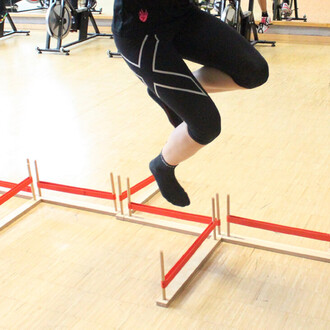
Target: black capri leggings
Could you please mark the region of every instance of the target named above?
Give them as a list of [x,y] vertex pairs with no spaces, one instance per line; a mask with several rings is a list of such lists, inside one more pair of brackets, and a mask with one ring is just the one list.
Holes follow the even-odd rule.
[[187,123],[189,136],[197,142],[204,145],[209,143],[219,135],[221,130],[221,121],[219,113],[214,103],[186,65],[183,58],[200,64],[218,69],[227,74],[239,85],[246,88],[253,88],[265,83],[268,78],[268,67],[267,63],[257,50],[244,38],[231,27],[209,14],[195,8],[170,32],[160,32],[156,34],[151,33],[133,38],[115,36],[116,46],[129,66],[143,83],[147,85],[149,90],[165,107],[170,120],[176,126],[183,121]]

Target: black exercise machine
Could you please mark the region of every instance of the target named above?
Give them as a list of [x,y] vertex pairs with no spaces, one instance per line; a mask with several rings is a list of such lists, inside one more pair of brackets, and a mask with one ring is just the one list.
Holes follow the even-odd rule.
[[[66,48],[97,37],[108,37],[113,38],[112,34],[99,33],[100,32],[93,15],[95,1],[91,1],[84,0],[84,6],[76,8],[67,0],[52,0],[47,11],[46,18],[47,35],[46,36],[46,47],[42,48],[36,47],[39,54],[43,52],[61,53],[67,55],[69,55],[70,50],[66,49]],[[78,40],[75,41],[62,46],[62,40],[71,32],[79,32]],[[57,39],[57,48],[51,48],[51,38]],[[95,33],[88,33],[89,22],[91,22]]]
[[305,14],[302,18],[299,18],[297,0],[290,0],[289,2],[289,6],[293,13],[294,11],[294,15],[293,17],[286,14],[282,12],[282,5],[283,1],[281,0],[273,0],[273,21],[277,21],[286,20],[290,21],[293,20],[301,20],[305,22],[307,21],[307,18]]
[[26,1],[37,6],[32,8],[26,9],[21,10],[23,9],[18,10],[18,6],[19,5],[15,4],[21,0],[15,1],[17,0],[6,0],[6,6],[8,11],[18,13],[47,9],[49,4],[49,0],[28,0]]
[[270,44],[273,48],[276,42],[272,41],[260,40],[258,34],[257,30],[257,26],[255,22],[253,12],[254,0],[249,0],[248,11],[243,12],[241,5],[241,0],[228,0],[228,5],[226,0],[217,1],[215,8],[219,11],[220,19],[231,26],[239,32],[243,36],[253,45],[260,43],[261,44]]
[[[17,34],[24,34],[29,35],[31,31],[23,31],[17,30],[17,29],[10,15],[11,9],[14,6],[18,6],[15,4],[21,0],[5,0],[7,1],[1,3],[0,12],[0,38],[6,37],[10,35]],[[11,27],[11,30],[8,30],[8,31],[4,29],[6,19],[8,21]]]

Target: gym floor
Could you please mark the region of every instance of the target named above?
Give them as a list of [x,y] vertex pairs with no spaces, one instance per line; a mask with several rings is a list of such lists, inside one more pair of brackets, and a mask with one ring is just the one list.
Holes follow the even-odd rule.
[[[196,238],[191,236],[120,221],[112,217],[51,205],[42,204],[0,232],[0,328],[9,329],[134,329],[330,329],[330,264],[222,243],[168,309],[157,307],[154,302],[160,297],[159,249],[164,251],[166,268],[171,267]],[[108,58],[106,52],[115,49],[113,40],[99,38],[73,48],[70,56],[36,53],[35,48],[45,44],[45,31],[31,31],[31,36],[15,36],[1,40],[0,85],[1,102],[0,139],[1,147],[0,180],[18,182],[27,176],[26,159],[38,160],[40,179],[75,186],[103,190],[110,189],[109,172],[129,178],[135,184],[149,176],[148,163],[161,149],[171,131],[164,113],[146,94],[145,88],[120,58]],[[225,202],[227,193],[231,195],[233,214],[240,216],[330,233],[330,175],[329,87],[330,37],[280,36],[275,47],[256,45],[270,65],[270,77],[266,84],[254,90],[212,94],[222,116],[222,133],[219,138],[177,168],[177,176],[193,201],[186,212],[210,215],[212,197],[219,192],[221,207],[221,219],[225,219]],[[235,226],[231,233],[329,252],[328,243]],[[23,202],[20,198],[14,198],[0,207],[1,218]],[[169,204],[158,194],[149,201],[150,205],[178,209]],[[188,63],[192,70],[197,64]]]

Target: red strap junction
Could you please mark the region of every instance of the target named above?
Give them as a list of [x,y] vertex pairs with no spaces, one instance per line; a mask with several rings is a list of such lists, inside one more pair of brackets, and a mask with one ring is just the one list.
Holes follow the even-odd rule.
[[21,191],[25,188],[32,183],[32,177],[27,177],[29,178],[24,179],[21,183],[17,184],[10,190],[0,197],[0,205],[1,205],[7,201],[12,197],[16,195],[17,193]]
[[[142,189],[150,184],[156,180],[152,174],[151,176],[137,184],[130,188],[130,194],[132,195],[138,191]],[[128,194],[128,192],[126,191],[119,196],[119,200],[122,201],[127,198]]]
[[132,210],[139,211],[152,214],[160,215],[168,217],[175,218],[183,220],[187,220],[196,222],[200,223],[209,224],[212,222],[212,217],[210,217],[199,215],[181,212],[152,206],[139,204],[133,202],[129,204],[129,208]]
[[165,289],[189,260],[209,235],[215,227],[215,223],[210,223],[208,226],[192,245],[179,260],[170,270],[165,276],[165,280],[161,282],[161,287]]
[[[13,183],[5,181],[0,181],[0,187],[9,188],[13,188],[18,184],[14,183]],[[21,190],[21,191],[30,192],[32,191],[30,187],[28,186],[22,189]]]
[[50,190],[59,191],[74,194],[87,196],[101,198],[106,199],[115,200],[116,196],[115,194],[108,192],[83,188],[81,188],[70,186],[53,183],[52,183],[41,181],[38,182],[38,187]]
[[267,230],[286,234],[298,236],[314,239],[330,242],[330,234],[324,233],[303,229],[275,224],[261,221],[253,220],[239,217],[235,216],[229,215],[227,217],[227,222],[247,226]]

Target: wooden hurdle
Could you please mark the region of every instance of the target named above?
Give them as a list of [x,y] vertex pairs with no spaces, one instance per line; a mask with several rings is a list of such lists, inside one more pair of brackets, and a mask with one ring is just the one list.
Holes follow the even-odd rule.
[[154,196],[160,191],[157,185],[153,176],[150,176],[144,180],[136,184],[131,188],[130,185],[130,180],[131,179],[127,178],[127,187],[130,187],[130,189],[125,191],[122,191],[121,177],[119,176],[117,177],[118,181],[119,200],[120,206],[120,213],[116,217],[121,220],[125,220],[125,212],[128,212],[131,217],[133,212],[126,208],[125,210],[124,206],[123,201],[129,197],[128,194],[132,195],[135,194],[135,198],[137,202],[142,204],[146,203]]
[[231,215],[230,210],[230,196],[227,194],[227,236],[222,235],[222,240],[229,243],[276,252],[319,261],[326,262],[330,262],[330,252],[326,252],[309,249],[287,245],[274,242],[250,238],[236,236],[232,236],[231,231],[231,224],[237,224],[281,233],[330,242],[330,234],[313,231],[299,228],[284,226],[267,222],[243,218]]
[[[199,236],[201,233],[201,228],[194,226],[156,218],[151,219],[145,218],[147,217],[132,215],[137,211],[138,211],[160,215],[165,215],[167,218],[172,216],[175,218],[180,214],[183,218],[178,219],[185,220],[190,219],[195,217],[200,219],[204,216],[169,210],[171,209],[156,208],[158,207],[143,205],[148,201],[159,191],[158,187],[154,182],[153,175],[132,187],[130,185],[130,179],[127,177],[127,189],[125,192],[121,192],[122,186],[120,177],[118,177],[119,198],[121,211],[117,214],[116,218],[125,221],[168,230],[191,235]],[[140,192],[140,195],[134,197],[135,202],[132,202],[131,198],[136,192]],[[148,187],[147,191],[143,193],[142,189],[146,188]],[[126,205],[124,206],[123,200],[126,200]],[[219,199],[217,195],[217,202],[219,205]],[[218,229],[219,233],[220,229]]]
[[[35,160],[35,167],[37,183],[39,197],[41,201],[47,203],[62,206],[74,208],[87,211],[94,212],[107,215],[117,215],[117,207],[115,187],[114,182],[113,173],[110,173],[110,182],[112,190],[111,192],[77,187],[43,181],[40,180],[38,166]],[[63,199],[64,198],[47,197],[43,196],[41,189],[50,190],[71,194],[92,197],[110,200],[113,202],[113,207],[89,203],[80,201]]]
[[[36,198],[35,190],[34,188],[29,159],[27,159],[28,177],[19,183],[17,184],[5,181],[0,181],[0,186],[5,188],[9,188],[10,190],[4,193],[0,198],[0,206],[6,202],[14,196],[26,198],[29,198],[29,200],[21,206],[0,220],[0,230],[1,230],[13,223],[16,220],[25,214],[36,206],[40,203],[40,199]],[[29,194],[22,195],[20,194],[22,191]]]
[[[160,251],[161,284],[162,296],[156,302],[157,305],[163,307],[168,307],[173,300],[181,290],[185,287],[188,282],[207,260],[211,255],[212,253],[221,242],[221,237],[216,235],[216,227],[220,228],[220,218],[216,218],[215,207],[215,200],[213,197],[212,202],[212,216],[208,225],[188,249],[171,269],[165,274],[164,256],[163,251]],[[217,203],[217,214],[219,214],[219,208]],[[214,235],[211,235],[212,231]]]
[[[232,234],[232,224],[245,226],[313,239],[330,242],[330,234],[276,224],[263,221],[248,219],[232,215],[230,208],[230,195],[227,196],[227,235],[222,234],[221,229],[219,194],[212,198],[212,216],[199,215],[151,206],[144,204],[149,200],[159,191],[153,175],[131,187],[129,178],[127,178],[127,190],[123,192],[120,176],[118,176],[118,187],[119,195],[116,195],[113,173],[110,173],[111,192],[82,188],[47,182],[40,180],[37,163],[35,160],[35,171],[39,196],[36,197],[29,159],[27,162],[29,176],[18,184],[0,180],[0,187],[10,189],[0,197],[0,205],[23,192],[25,198],[31,198],[28,202],[0,221],[0,230],[7,226],[37,205],[42,202],[104,214],[113,215],[118,219],[196,236],[198,237],[172,268],[165,275],[164,252],[160,251],[161,297],[156,302],[157,306],[168,307],[173,300],[221,242],[229,243],[291,255],[330,263],[330,251],[325,252],[298,247],[262,240],[237,236]],[[113,207],[98,205],[43,196],[43,190],[52,190],[69,194],[81,195],[109,200],[113,201]],[[152,214],[170,218],[205,224],[207,227],[203,229],[199,227],[161,219],[148,219],[144,217],[133,215],[134,212],[139,212]],[[117,197],[119,201],[120,210],[117,209]],[[124,206],[123,200],[127,200],[127,204]],[[134,194],[135,202],[131,201]]]

